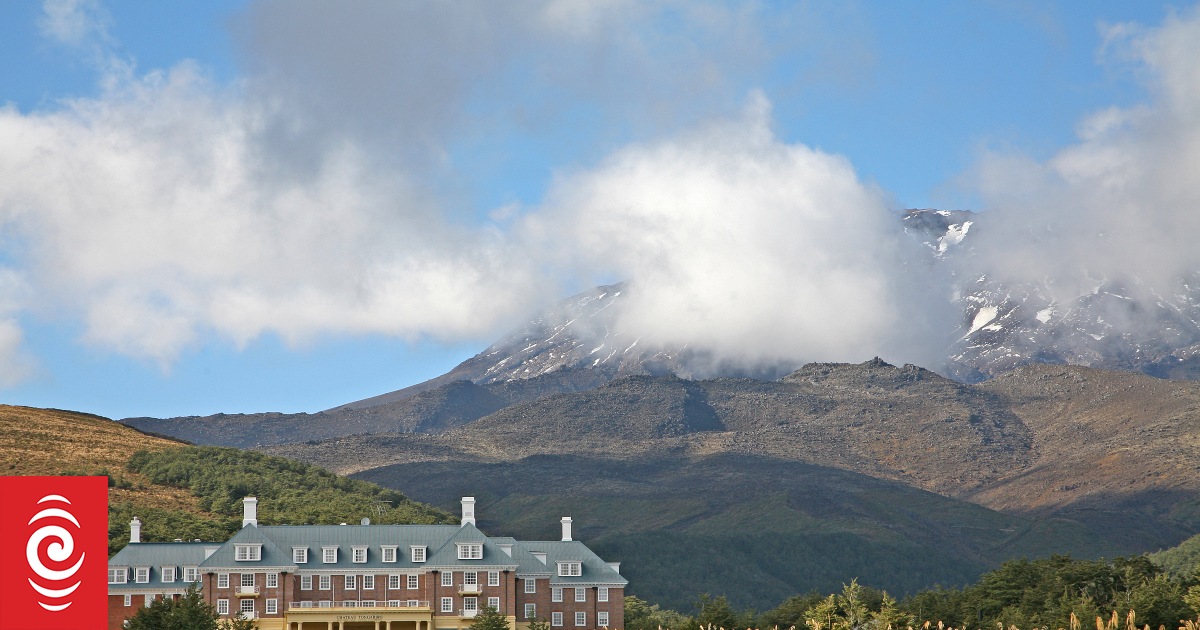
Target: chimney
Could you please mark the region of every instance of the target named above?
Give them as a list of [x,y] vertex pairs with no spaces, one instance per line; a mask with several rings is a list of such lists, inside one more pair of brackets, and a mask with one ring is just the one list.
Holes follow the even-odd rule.
[[562,517],[561,521],[562,531],[562,541],[572,541],[572,517]]
[[141,527],[142,523],[136,515],[130,522],[130,543],[141,543]]
[[252,496],[243,498],[244,515],[242,527],[253,525],[257,526],[257,498]]
[[474,509],[475,497],[462,497],[461,502],[462,520],[461,525],[465,526],[468,524],[475,525],[475,518]]

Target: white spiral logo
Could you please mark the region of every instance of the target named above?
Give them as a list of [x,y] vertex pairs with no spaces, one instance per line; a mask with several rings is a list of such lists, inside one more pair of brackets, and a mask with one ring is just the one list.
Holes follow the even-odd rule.
[[[68,586],[62,583],[69,582],[83,565],[85,553],[81,553],[77,562],[69,568],[61,570],[50,569],[43,561],[41,553],[42,542],[48,538],[52,540],[46,547],[45,556],[59,567],[69,562],[74,552],[75,543],[71,532],[59,525],[47,524],[42,526],[33,533],[26,546],[26,556],[29,566],[38,577],[58,588],[50,588],[36,582],[31,578],[27,580],[36,592],[52,601],[62,600],[72,594],[82,583],[78,580]],[[76,518],[67,510],[56,507],[49,507],[39,512],[30,519],[29,526],[42,519],[61,519],[69,522],[79,529],[80,525]],[[38,602],[44,609],[55,612],[64,610],[71,605],[70,601],[61,604],[44,602],[39,598]],[[38,505],[48,502],[59,502],[70,505],[70,501],[59,495],[47,495],[38,501]]]

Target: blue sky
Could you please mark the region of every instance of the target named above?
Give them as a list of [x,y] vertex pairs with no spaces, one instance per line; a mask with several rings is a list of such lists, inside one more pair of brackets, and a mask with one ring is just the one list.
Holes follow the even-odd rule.
[[[679,300],[706,305],[714,286],[696,278],[714,268],[737,284],[746,255],[783,230],[798,234],[786,250],[755,265],[805,264],[794,251],[822,251],[861,286],[889,284],[886,256],[849,254],[876,241],[831,243],[815,224],[848,226],[875,239],[886,212],[915,207],[990,209],[1003,204],[1012,160],[1054,169],[1094,144],[1080,133],[1107,111],[1124,120],[1163,107],[1195,81],[1169,42],[1198,20],[1189,2],[1035,2],[529,3],[93,2],[0,2],[0,178],[0,304],[0,400],[13,404],[72,409],[113,417],[319,410],[409,385],[445,372],[551,301],[598,282],[632,278],[660,288],[688,287]],[[813,360],[851,360],[888,345],[888,322],[862,313],[905,312],[905,299],[885,295],[849,306],[856,329],[830,332],[818,314],[796,329],[798,356]],[[739,299],[766,312],[790,307],[753,300],[786,284],[809,303],[831,298],[826,269],[775,280]],[[772,315],[748,319],[714,306],[690,333],[770,327]],[[679,304],[648,304],[641,319],[650,335]],[[773,344],[746,333],[714,342],[719,349]],[[716,186],[712,172],[745,173]],[[728,235],[727,222],[759,227]],[[1135,120],[1131,134],[1154,135]]]

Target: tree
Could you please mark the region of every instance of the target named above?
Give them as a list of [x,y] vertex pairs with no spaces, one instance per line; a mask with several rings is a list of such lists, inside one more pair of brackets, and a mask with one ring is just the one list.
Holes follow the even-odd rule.
[[550,626],[548,622],[544,619],[540,618],[536,618],[531,620],[528,626],[528,630],[550,630]]
[[193,586],[182,596],[177,599],[168,597],[155,599],[148,607],[140,608],[129,621],[128,630],[218,630],[216,610],[202,598],[198,590]]
[[469,630],[511,630],[505,617],[498,612],[495,608],[489,606],[483,608],[481,612],[476,616],[474,622],[468,626]]
[[256,620],[240,617],[223,620],[219,626],[219,630],[258,630],[258,626]]
[[624,598],[624,608],[625,630],[657,630],[661,628],[669,630],[679,630],[689,623],[689,619],[684,615],[673,610],[663,609],[657,604],[652,605],[638,597],[630,595]]

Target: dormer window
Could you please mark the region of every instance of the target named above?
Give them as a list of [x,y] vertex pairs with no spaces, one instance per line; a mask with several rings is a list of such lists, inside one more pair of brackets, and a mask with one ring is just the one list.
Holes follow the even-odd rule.
[[352,563],[365,563],[367,560],[367,546],[352,546]]
[[150,571],[149,567],[135,567],[135,583],[149,583]]
[[458,553],[458,559],[462,560],[477,559],[481,559],[483,554],[483,543],[457,543]]
[[161,578],[164,583],[172,583],[176,581],[176,567],[172,566],[163,566],[161,569]]
[[397,562],[397,556],[398,546],[381,546],[382,558],[382,562],[387,563],[393,563]]
[[307,564],[308,548],[306,547],[292,547],[293,555],[293,562],[297,564]]
[[557,562],[558,570],[558,576],[563,577],[576,577],[581,576],[581,562]]
[[127,583],[128,576],[127,567],[110,567],[108,570],[108,583],[113,584],[123,584]]
[[235,561],[257,561],[261,560],[261,544],[235,544]]
[[322,548],[322,563],[331,564],[337,563],[338,547],[336,546],[326,546]]
[[421,563],[426,561],[427,546],[411,546],[410,551],[412,562],[417,563]]

